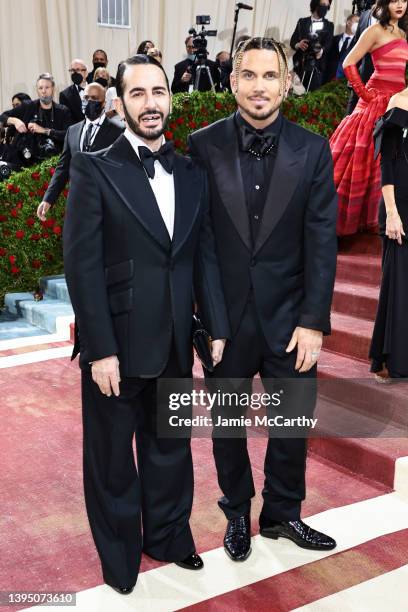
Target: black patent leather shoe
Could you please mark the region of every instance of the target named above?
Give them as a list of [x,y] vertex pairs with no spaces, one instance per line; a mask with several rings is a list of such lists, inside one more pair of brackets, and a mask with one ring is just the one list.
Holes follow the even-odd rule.
[[302,548],[322,551],[335,549],[336,545],[336,541],[330,537],[320,532],[315,530],[300,520],[287,522],[285,521],[274,521],[261,516],[260,519],[260,534],[264,537],[274,539],[281,537],[289,539]]
[[176,561],[175,564],[180,567],[184,569],[193,570],[199,570],[203,568],[204,564],[202,559],[197,553],[193,553],[181,561]]
[[133,586],[129,587],[116,587],[111,585],[107,585],[109,586],[114,590],[120,594],[123,595],[127,595],[131,594],[134,589],[134,587]]
[[250,515],[249,514],[229,520],[224,538],[224,549],[228,556],[234,561],[244,561],[250,556],[251,550]]

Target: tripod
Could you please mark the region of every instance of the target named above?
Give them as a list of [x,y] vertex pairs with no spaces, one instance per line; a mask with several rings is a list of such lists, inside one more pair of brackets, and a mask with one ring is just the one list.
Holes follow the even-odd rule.
[[199,61],[196,65],[195,77],[194,86],[194,91],[199,91],[199,87],[201,79],[203,74],[207,74],[208,80],[211,85],[212,92],[215,92],[215,87],[214,83],[209,66],[206,64],[206,60],[204,59]]

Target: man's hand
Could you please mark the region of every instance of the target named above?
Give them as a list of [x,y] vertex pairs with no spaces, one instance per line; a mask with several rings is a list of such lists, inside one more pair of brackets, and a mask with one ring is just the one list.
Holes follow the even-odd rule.
[[186,71],[185,71],[182,76],[181,79],[182,82],[187,83],[191,80],[192,76],[190,72]]
[[28,130],[32,133],[43,134],[47,132],[47,129],[41,126],[36,123],[32,122],[31,121],[28,125]]
[[213,365],[215,366],[219,363],[221,362],[226,341],[225,339],[218,339],[212,341],[212,353]]
[[298,49],[299,49],[304,52],[305,51],[306,51],[309,45],[309,43],[307,39],[302,39],[302,40],[297,43],[296,42],[295,48]]
[[37,216],[41,221],[45,221],[46,219],[46,215],[50,208],[51,208],[51,204],[45,201],[42,201],[38,207],[37,210]]
[[319,331],[296,326],[291,339],[285,351],[289,354],[297,345],[297,358],[295,366],[295,369],[302,373],[309,371],[314,366],[318,359],[322,345],[323,333]]
[[113,392],[116,397],[120,395],[119,386],[120,380],[119,361],[116,355],[92,362],[92,377],[94,381],[99,387],[100,391],[109,398]]
[[25,133],[27,132],[27,128],[24,122],[21,120],[17,118],[9,118],[7,124],[10,125],[14,125],[15,129],[20,133]]

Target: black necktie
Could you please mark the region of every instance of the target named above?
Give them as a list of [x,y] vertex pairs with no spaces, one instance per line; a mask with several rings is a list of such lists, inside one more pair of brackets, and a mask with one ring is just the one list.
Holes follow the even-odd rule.
[[90,123],[85,134],[85,135],[83,143],[83,151],[87,152],[88,151],[90,150],[91,144],[91,140],[93,129],[94,127],[92,123]]
[[340,59],[344,59],[347,52],[351,38],[345,36],[340,50]]
[[154,164],[157,159],[163,167],[168,173],[172,173],[174,162],[174,150],[173,143],[170,141],[162,145],[160,149],[156,152],[151,151],[148,147],[143,146],[139,146],[138,149],[141,162],[150,178],[153,179],[155,175],[155,171]]
[[241,147],[243,151],[247,151],[252,154],[259,157],[269,154],[275,147],[277,143],[275,134],[264,134],[262,130],[258,130],[252,129],[245,125],[240,126],[241,142]]

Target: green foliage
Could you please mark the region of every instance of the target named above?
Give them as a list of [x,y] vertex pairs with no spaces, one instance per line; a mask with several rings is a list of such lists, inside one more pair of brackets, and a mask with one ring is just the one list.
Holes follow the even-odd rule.
[[[52,158],[42,163],[12,174],[8,181],[0,182],[0,304],[6,292],[34,291],[38,285],[40,277],[63,272],[62,253],[62,232],[65,202],[69,190],[64,191],[44,222],[39,221],[36,215],[37,208],[42,199],[53,174],[57,158]],[[194,92],[190,94],[177,94],[173,99],[173,110],[165,136],[174,142],[176,148],[182,153],[187,152],[187,137],[192,132],[229,115],[236,110],[235,98],[230,94],[214,94],[210,92]],[[286,117],[312,131],[330,137],[343,116],[348,96],[348,90],[344,81],[337,81],[326,85],[317,91],[299,98],[288,98],[284,104],[283,112]]]

